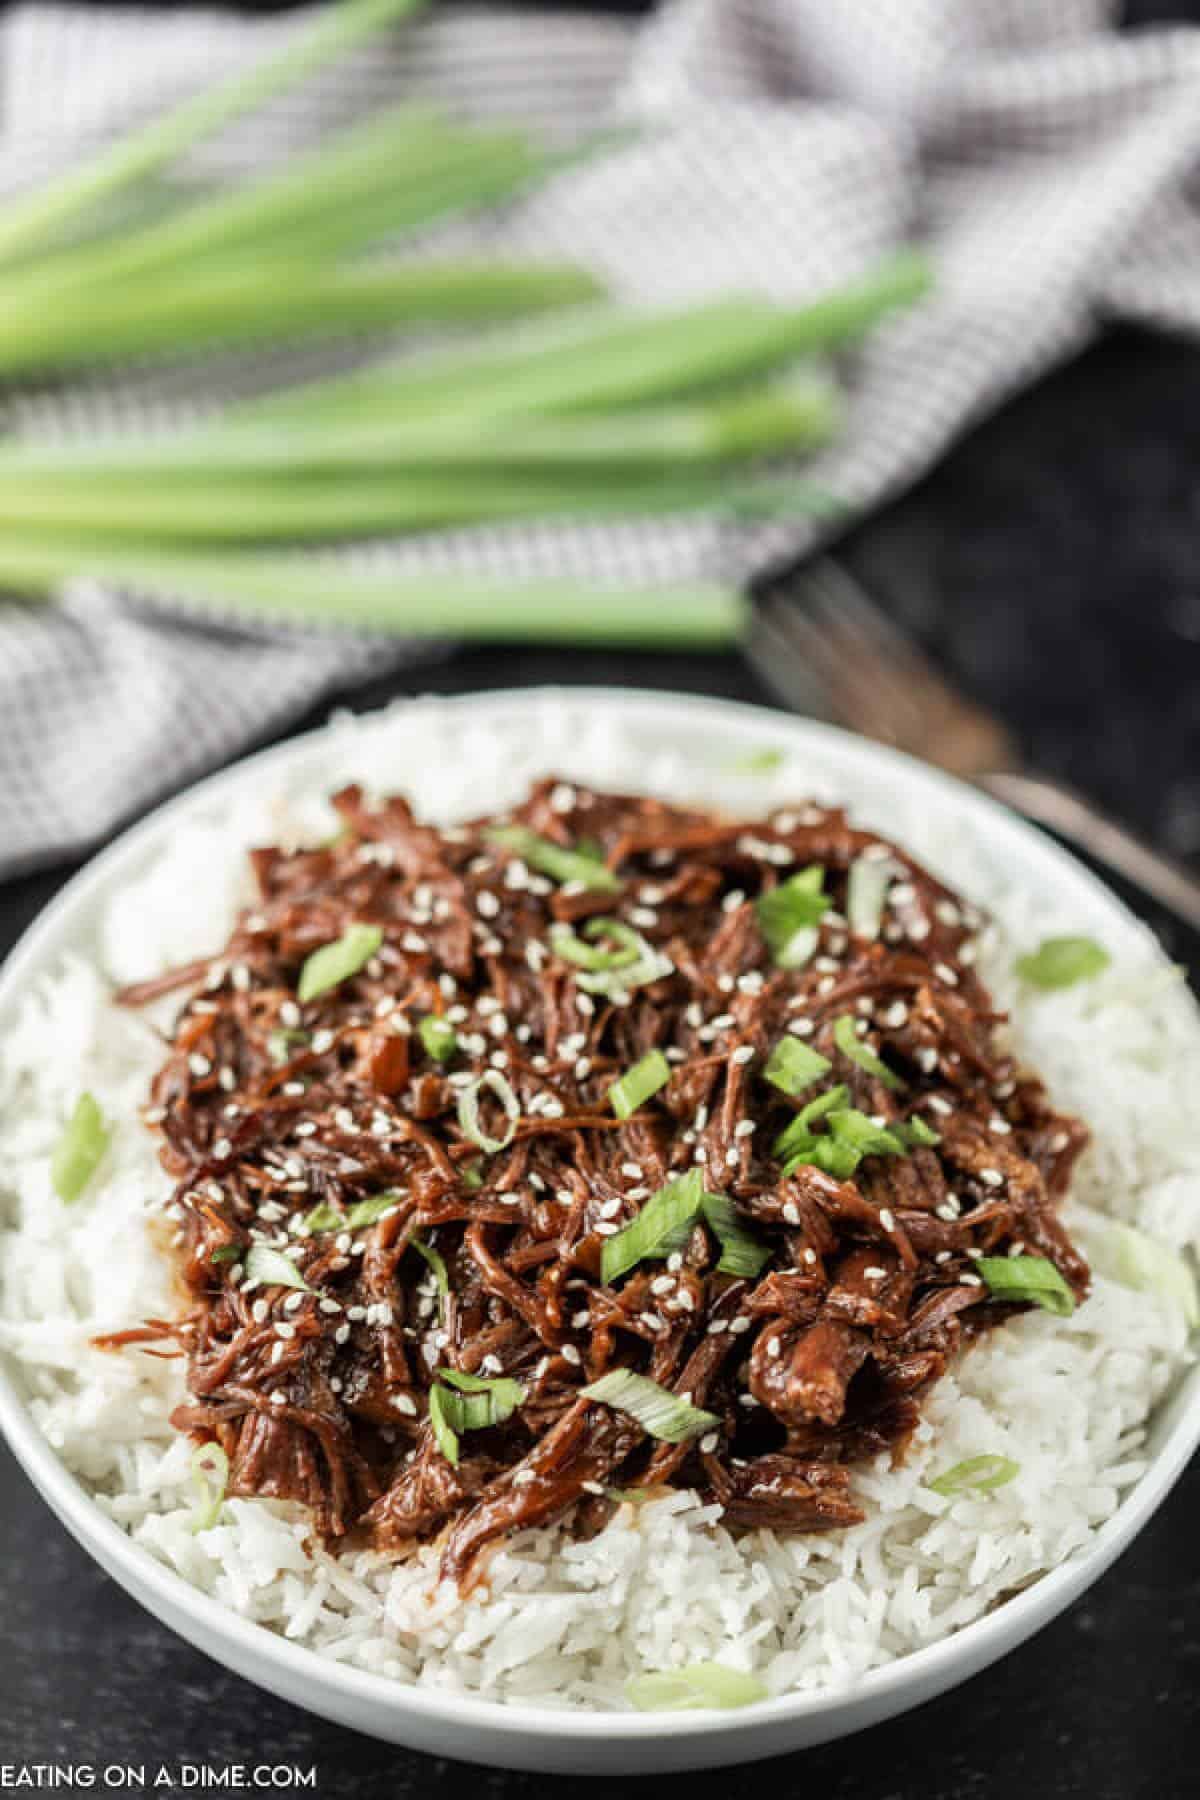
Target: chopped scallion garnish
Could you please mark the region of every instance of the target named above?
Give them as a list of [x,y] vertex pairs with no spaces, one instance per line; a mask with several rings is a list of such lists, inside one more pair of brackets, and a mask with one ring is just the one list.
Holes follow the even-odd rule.
[[730,772],[741,774],[772,773],[786,761],[786,753],[782,748],[767,746],[762,748],[746,752],[731,759],[727,766]]
[[531,868],[560,883],[579,882],[589,891],[618,892],[622,882],[602,861],[577,849],[570,849],[517,824],[494,828],[486,833],[488,841],[509,851]]
[[402,1197],[397,1193],[386,1191],[378,1195],[369,1197],[355,1203],[345,1215],[345,1228],[354,1231],[375,1223],[398,1206]]
[[449,1369],[438,1369],[438,1380],[430,1390],[429,1399],[430,1418],[439,1447],[450,1462],[457,1465],[460,1435],[467,1431],[484,1429],[506,1422],[524,1400],[524,1389],[520,1383],[509,1377],[483,1377]]
[[210,1265],[221,1265],[238,1261],[242,1253],[241,1246],[234,1244],[225,1244],[213,1250],[209,1258]]
[[829,1059],[791,1035],[785,1035],[775,1045],[765,1065],[763,1072],[766,1079],[789,1096],[796,1097],[832,1068]]
[[919,1146],[930,1147],[938,1145],[941,1141],[941,1135],[927,1124],[925,1120],[917,1115],[908,1120],[891,1122],[888,1129],[901,1139],[904,1144],[910,1148]]
[[1019,958],[1015,965],[1017,974],[1030,985],[1047,990],[1061,989],[1095,977],[1108,967],[1111,959],[1107,950],[1090,937],[1065,935],[1044,939],[1036,950]]
[[435,1383],[429,1391],[428,1405],[429,1417],[435,1440],[442,1454],[452,1465],[457,1466],[459,1459],[459,1448],[458,1437],[449,1422],[446,1409],[454,1397],[451,1391]]
[[50,1173],[54,1191],[63,1202],[69,1204],[79,1199],[99,1165],[109,1145],[111,1132],[93,1095],[86,1091],[79,1096],[65,1130],[56,1145],[51,1158]]
[[279,1066],[287,1065],[297,1049],[307,1045],[310,1041],[310,1034],[303,1030],[278,1027],[270,1032],[267,1039],[267,1050],[272,1062]]
[[683,1245],[700,1211],[703,1198],[703,1178],[699,1168],[693,1168],[669,1181],[652,1195],[636,1218],[619,1232],[604,1239],[601,1262],[602,1281],[609,1286],[643,1259],[664,1258]]
[[[460,1092],[457,1105],[458,1122],[466,1137],[480,1149],[490,1154],[499,1153],[513,1142],[521,1115],[519,1102],[509,1082],[498,1070],[488,1069]],[[480,1121],[480,1097],[484,1090],[490,1091],[499,1101],[504,1111],[508,1127],[503,1138],[493,1138],[485,1132]]]
[[856,1021],[851,1014],[843,1014],[835,1022],[833,1029],[834,1042],[841,1053],[862,1070],[873,1075],[889,1088],[896,1089],[902,1085],[900,1078],[857,1036]]
[[1200,1299],[1193,1270],[1180,1252],[1140,1230],[1123,1222],[1104,1220],[1102,1228],[1088,1234],[1087,1246],[1093,1265],[1098,1272],[1128,1287],[1165,1296],[1179,1306],[1189,1327],[1200,1325]]
[[410,1241],[412,1247],[423,1259],[433,1274],[443,1309],[448,1298],[450,1289],[448,1270],[444,1259],[438,1250],[418,1235],[414,1235]]
[[926,1485],[938,1494],[948,1497],[967,1492],[989,1493],[1010,1482],[1020,1471],[1020,1465],[1011,1459],[994,1453],[987,1453],[963,1460],[945,1471],[942,1475],[928,1481]]
[[287,1287],[310,1292],[314,1291],[287,1255],[265,1244],[255,1243],[250,1248],[245,1258],[246,1288],[254,1285]]
[[828,1128],[836,1140],[850,1146],[861,1156],[874,1154],[887,1155],[901,1155],[906,1147],[900,1137],[889,1128],[878,1126],[869,1116],[854,1108],[832,1110],[828,1115]]
[[229,1474],[229,1460],[226,1452],[217,1442],[211,1441],[200,1446],[194,1451],[191,1460],[191,1481],[196,1500],[189,1523],[194,1534],[211,1528],[217,1524],[227,1489]]
[[671,1073],[670,1067],[661,1051],[653,1049],[629,1068],[608,1090],[609,1099],[617,1116],[624,1119],[629,1117],[647,1100],[668,1083]]
[[626,1693],[632,1705],[640,1711],[660,1711],[714,1709],[734,1709],[769,1698],[769,1690],[759,1678],[715,1662],[691,1664],[677,1670],[632,1677],[626,1682]]
[[1047,1258],[1024,1255],[1003,1257],[981,1257],[973,1265],[995,1298],[1007,1301],[1033,1303],[1058,1316],[1067,1316],[1074,1312],[1077,1303],[1073,1292],[1055,1265]]
[[848,1097],[848,1090],[845,1085],[838,1084],[807,1103],[774,1142],[773,1154],[781,1158],[789,1157],[813,1139],[812,1126],[828,1113],[843,1106]]
[[846,916],[850,931],[861,938],[875,939],[879,934],[887,891],[893,877],[893,866],[887,859],[859,857],[850,866],[847,883]]
[[298,999],[305,1003],[334,988],[361,971],[379,949],[383,939],[382,929],[374,925],[355,923],[348,927],[340,938],[319,948],[305,960],[298,985]]
[[418,1034],[425,1051],[435,1061],[446,1062],[452,1059],[458,1048],[457,1033],[447,1021],[438,1015],[427,1015],[418,1022]]
[[[588,993],[619,994],[649,984],[673,972],[673,965],[667,957],[650,945],[642,935],[622,920],[607,918],[593,918],[584,925],[582,938],[564,923],[553,925],[550,932],[550,944],[555,953],[578,966],[582,971],[576,978],[579,987]],[[603,948],[597,942],[584,940],[611,939],[611,946]]]
[[330,1202],[321,1202],[303,1218],[301,1229],[307,1235],[325,1233],[341,1229],[346,1225],[346,1215]]
[[757,898],[754,906],[759,927],[777,966],[786,969],[796,969],[807,963],[816,947],[818,924],[832,902],[823,891],[824,871],[822,865],[812,865]]
[[584,1396],[615,1408],[633,1418],[651,1436],[664,1442],[679,1443],[688,1441],[719,1425],[718,1416],[693,1406],[652,1380],[627,1369],[611,1370],[581,1390]]
[[773,1253],[772,1248],[751,1232],[742,1221],[733,1202],[723,1195],[704,1193],[701,1204],[702,1214],[721,1244],[721,1255],[717,1266],[720,1272],[750,1279],[756,1278]]

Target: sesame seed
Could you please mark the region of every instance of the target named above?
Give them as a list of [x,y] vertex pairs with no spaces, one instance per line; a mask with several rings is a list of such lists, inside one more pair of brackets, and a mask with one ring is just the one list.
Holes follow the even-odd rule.
[[212,1072],[212,1064],[209,1059],[198,1053],[191,1053],[188,1058],[188,1067],[192,1075],[198,1078],[204,1078]]
[[780,1338],[776,1335],[774,1335],[766,1341],[765,1351],[768,1356],[774,1358],[780,1354],[781,1348],[781,1343]]
[[986,1168],[979,1171],[979,1178],[987,1187],[997,1188],[1003,1185],[1004,1179],[1003,1174],[995,1168]]
[[886,1208],[881,1208],[879,1215],[879,1221],[884,1230],[889,1233],[895,1229],[895,1221],[894,1216],[890,1209]]
[[580,1366],[582,1362],[582,1356],[577,1347],[572,1344],[568,1343],[561,1346],[561,1355],[566,1362],[573,1366]]
[[718,1432],[710,1431],[700,1439],[699,1448],[702,1453],[710,1454],[716,1450],[719,1440]]
[[752,1045],[741,1045],[733,1051],[730,1059],[733,1066],[744,1066],[754,1060],[755,1051]]
[[409,1394],[400,1392],[392,1396],[392,1406],[403,1415],[411,1417],[416,1416],[417,1412],[416,1402]]

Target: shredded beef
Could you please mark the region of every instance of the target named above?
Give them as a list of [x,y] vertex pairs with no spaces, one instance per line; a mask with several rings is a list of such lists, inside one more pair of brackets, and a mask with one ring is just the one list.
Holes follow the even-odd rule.
[[[719,1502],[731,1527],[810,1532],[857,1522],[852,1464],[883,1451],[902,1457],[924,1393],[971,1338],[1014,1310],[973,1272],[978,1254],[1044,1256],[1082,1297],[1089,1271],[1056,1215],[1086,1135],[1004,1051],[991,999],[973,967],[978,916],[902,851],[810,804],[750,825],[547,780],[512,814],[442,831],[416,821],[402,798],[372,804],[353,786],[334,797],[342,830],[319,849],[261,848],[251,858],[259,895],[218,957],[124,991],[129,1006],[186,993],[146,1110],[170,1179],[181,1271],[192,1301],[180,1319],[136,1325],[110,1344],[173,1340],[187,1359],[189,1394],[174,1423],[228,1453],[231,1493],[301,1501],[326,1541],[350,1534],[390,1550],[444,1532],[444,1572],[468,1581],[486,1548],[512,1531],[568,1514],[594,1530],[622,1492],[673,1482]],[[722,1271],[720,1237],[701,1214],[682,1243],[604,1281],[603,1248],[672,1178],[697,1167],[763,1249],[757,1275]],[[835,1083],[876,1126],[920,1120],[926,1129],[904,1155],[867,1153],[846,1176],[803,1162],[787,1173],[774,1143],[801,1107]],[[616,1366],[639,1372],[717,1420],[680,1444],[654,1440],[629,1414],[580,1392]],[[455,1465],[434,1429],[428,1397],[441,1369],[519,1382],[521,1403],[502,1422],[462,1432]],[[819,864],[829,904],[800,967],[777,967],[754,902],[792,874]],[[662,959],[638,985],[596,982],[553,944],[555,922],[598,950],[629,942],[598,922],[617,919]],[[306,959],[359,923],[380,927],[383,939],[363,967],[303,1004],[297,990]],[[855,936],[845,918],[848,874],[862,857],[888,860],[892,880],[879,931]],[[546,875],[493,833],[516,824],[603,867],[601,882]],[[624,1120],[615,1115],[609,1086],[652,1049],[665,1053],[671,1078]],[[827,1058],[829,1071],[795,1095],[763,1076],[769,1054],[787,1036]],[[303,1287],[250,1281],[245,1260],[256,1244],[286,1255]],[[833,1028],[846,1015],[896,1080],[893,1086],[839,1048]],[[476,1090],[478,1132],[463,1128],[462,1094],[487,1069],[501,1079]],[[356,1224],[352,1209],[374,1199],[375,1217]],[[433,1050],[422,1020],[446,1027]],[[504,1082],[520,1117],[505,1116]]]

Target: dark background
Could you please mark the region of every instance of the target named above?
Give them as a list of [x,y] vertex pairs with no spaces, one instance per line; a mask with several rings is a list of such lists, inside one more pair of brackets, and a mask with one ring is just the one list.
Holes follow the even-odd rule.
[[[974,433],[912,494],[852,535],[849,557],[967,688],[1017,726],[1036,765],[1069,777],[1114,813],[1200,864],[1200,354],[1192,344],[1118,330]],[[848,1741],[765,1764],[753,1777],[779,1794],[867,1800],[1013,1800],[1013,1795],[1121,1800],[1200,1793],[1193,1757],[1200,1720],[1200,1467],[1194,1467],[1139,1541],[1087,1597],[1024,1649],[940,1701]],[[216,1767],[245,1760],[317,1764],[321,1800],[464,1796],[556,1800],[568,1791],[562,1779],[475,1770],[395,1749],[325,1724],[250,1687],[180,1642],[123,1595],[68,1537],[0,1448],[0,1763],[190,1761]],[[636,684],[762,701],[768,698],[736,655],[679,656],[492,649],[462,652],[423,672],[346,698],[361,707],[416,688],[449,692],[543,682]],[[0,886],[0,953],[5,951],[72,869]],[[726,1794],[738,1775],[721,1771],[654,1781],[656,1800]],[[1134,0],[1131,20],[1200,20],[1200,0]],[[888,577],[915,539],[929,578],[900,591]],[[595,1781],[595,1796],[650,1793],[650,1780]],[[1195,973],[1198,948],[1152,919]]]

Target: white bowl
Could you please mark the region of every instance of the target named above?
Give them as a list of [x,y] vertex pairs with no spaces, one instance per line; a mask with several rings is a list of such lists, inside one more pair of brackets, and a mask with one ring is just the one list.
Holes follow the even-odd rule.
[[[411,1687],[334,1663],[232,1614],[158,1562],[104,1515],[40,1434],[9,1376],[0,1368],[0,1425],[20,1463],[70,1532],[129,1593],[189,1642],[252,1681],[330,1720],[433,1754],[514,1768],[579,1773],[644,1773],[716,1766],[775,1755],[854,1732],[940,1694],[1012,1650],[1081,1595],[1141,1530],[1173,1485],[1200,1440],[1200,1367],[1181,1379],[1152,1422],[1146,1472],[1081,1553],[959,1633],[869,1673],[847,1692],[783,1696],[732,1712],[647,1714],[550,1710]],[[653,756],[654,746],[669,743],[706,763],[780,745],[798,751],[825,778],[854,796],[869,790],[884,808],[890,795],[935,811],[950,828],[971,832],[1018,880],[1054,890],[1068,900],[1077,929],[1140,949],[1145,930],[1095,879],[1048,840],[994,802],[934,770],[842,732],[761,709],[702,699],[627,690],[487,693],[439,703],[470,727],[532,720],[549,699],[592,716],[601,708]],[[67,949],[87,940],[107,897],[143,866],[177,824],[226,800],[245,784],[328,786],[329,736],[317,732],[248,759],[161,808],[96,859],[68,885],[29,930],[0,973],[0,1031],[24,990]],[[362,729],[387,731],[387,715]]]

